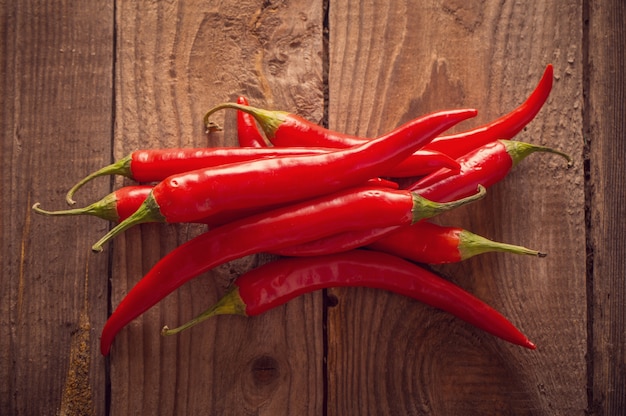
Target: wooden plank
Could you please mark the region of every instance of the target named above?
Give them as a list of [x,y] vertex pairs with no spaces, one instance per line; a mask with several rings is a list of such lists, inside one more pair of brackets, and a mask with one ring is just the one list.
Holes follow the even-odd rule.
[[590,412],[595,415],[622,414],[626,406],[626,282],[624,278],[626,267],[626,240],[624,233],[626,171],[623,166],[626,155],[626,147],[624,143],[626,106],[625,101],[626,85],[623,69],[626,65],[626,54],[623,46],[626,42],[626,11],[622,1],[607,1],[599,3],[590,2],[588,13],[588,78],[586,86],[589,93],[588,97],[586,127],[588,174],[587,190],[589,239],[588,268],[590,279],[591,322],[590,351]]
[[522,258],[509,255],[485,255],[458,265],[437,268],[440,272],[501,311],[539,345],[537,351],[525,351],[484,334],[447,315],[401,297],[370,290],[332,290],[338,305],[328,311],[328,414],[437,414],[456,415],[479,414],[583,414],[586,408],[585,371],[586,324],[585,279],[584,211],[582,148],[582,8],[580,2],[487,2],[471,3],[449,0],[441,2],[381,2],[330,2],[329,126],[337,130],[374,137],[417,115],[444,108],[478,107],[480,116],[462,126],[468,128],[490,121],[519,105],[534,87],[547,63],[555,64],[555,85],[549,102],[532,124],[519,135],[517,139],[557,147],[576,157],[575,167],[569,170],[555,157],[535,156],[518,166],[507,180],[493,188],[485,200],[441,218],[441,222],[458,225],[497,240],[537,247],[549,253],[546,259]]
[[[95,332],[106,320],[107,276],[108,258],[91,255],[89,248],[96,237],[106,229],[106,223],[95,219],[48,218],[34,214],[29,207],[38,201],[47,209],[66,209],[64,197],[66,191],[81,175],[108,161],[111,153],[111,140],[113,13],[110,3],[59,1],[3,1],[0,8],[2,105],[1,110],[1,175],[3,186],[1,194],[0,237],[0,320],[5,331],[0,339],[0,409],[6,415],[86,414],[105,414],[105,362],[97,351],[98,337]],[[108,192],[109,183],[102,182],[81,193],[81,202],[93,200]]]
[[[182,1],[162,2],[120,2],[118,10],[115,155],[118,159],[135,149],[153,147],[236,145],[234,112],[220,113],[213,119],[224,126],[224,132],[206,137],[201,118],[209,108],[223,101],[233,101],[243,92],[254,105],[294,111],[314,120],[321,119],[323,113],[322,64],[322,10],[320,2],[295,1],[287,3],[244,0],[239,2]],[[250,257],[221,267],[185,285],[120,333],[111,351],[111,414],[321,414],[323,402],[321,294],[306,296],[258,318],[220,317],[177,336],[163,339],[159,334],[163,324],[178,325],[209,307],[223,292],[232,279],[265,259]],[[198,226],[144,225],[130,230],[113,242],[112,303],[114,308],[130,288],[165,254],[204,229]]]

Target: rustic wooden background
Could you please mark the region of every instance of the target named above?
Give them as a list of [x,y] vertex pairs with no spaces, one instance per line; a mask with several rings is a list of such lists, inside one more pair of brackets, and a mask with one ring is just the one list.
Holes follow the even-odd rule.
[[[626,245],[625,230],[626,90],[624,86],[626,15],[622,0],[543,1],[449,0],[405,1],[266,0],[74,1],[0,0],[1,63],[1,154],[0,413],[7,415],[104,414],[221,415],[614,415],[626,413]],[[500,310],[539,345],[535,352],[508,345],[443,313],[398,296],[371,290],[344,289],[306,295],[259,318],[220,317],[173,338],[160,338],[160,327],[185,321],[211,304],[233,277],[264,259],[252,257],[221,267],[181,288],[122,332],[107,360],[99,354],[99,333],[108,315],[126,292],[163,255],[202,230],[196,226],[145,225],[129,230],[98,256],[89,248],[110,226],[95,218],[47,218],[31,213],[34,201],[49,209],[65,208],[64,193],[80,177],[140,147],[235,145],[235,113],[220,113],[225,132],[207,137],[200,118],[209,107],[244,93],[254,105],[292,111],[337,130],[374,137],[417,115],[444,108],[477,107],[481,113],[462,128],[482,124],[514,108],[528,96],[548,63],[555,65],[554,89],[544,109],[517,138],[558,148],[574,156],[576,165],[568,171],[557,158],[534,154],[481,202],[441,218],[492,238],[535,247],[550,253],[545,259],[492,254],[438,270]],[[100,179],[77,194],[80,203],[96,200],[125,181]]]

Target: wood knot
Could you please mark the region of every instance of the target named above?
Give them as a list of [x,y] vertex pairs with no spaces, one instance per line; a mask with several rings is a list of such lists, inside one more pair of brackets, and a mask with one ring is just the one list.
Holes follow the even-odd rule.
[[335,307],[339,304],[339,300],[336,295],[329,293],[325,296],[326,307]]
[[270,384],[277,380],[280,374],[279,365],[278,361],[274,358],[269,356],[260,356],[252,361],[251,366],[252,378],[257,386],[269,385]]

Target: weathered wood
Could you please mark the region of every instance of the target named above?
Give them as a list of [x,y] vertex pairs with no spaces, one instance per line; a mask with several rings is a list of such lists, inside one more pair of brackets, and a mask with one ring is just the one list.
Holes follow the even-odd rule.
[[[253,105],[290,109],[312,119],[321,119],[323,110],[322,71],[322,10],[320,2],[271,3],[249,0],[219,4],[207,1],[155,3],[151,2],[123,2],[118,9],[115,156],[120,157],[137,148],[154,147],[236,145],[235,112],[218,113],[214,119],[224,127],[224,132],[206,137],[201,118],[209,108],[223,101],[234,101],[239,93],[247,95]],[[159,335],[162,326],[182,323],[209,307],[224,291],[231,280],[264,259],[250,257],[221,267],[185,285],[122,332],[114,344],[111,356],[111,414],[321,414],[323,403],[322,299],[320,293],[305,297],[258,318],[218,317],[178,336],[163,338]],[[122,297],[163,255],[204,229],[198,226],[146,225],[130,230],[113,242],[112,305],[116,307]]]
[[[24,1],[3,1],[0,11],[2,65],[1,72],[3,103],[1,107],[1,175],[2,181],[0,227],[1,238],[0,263],[0,303],[3,334],[0,338],[0,413],[10,415],[105,414],[105,364],[97,350],[99,330],[107,316],[107,256],[93,256],[88,249],[96,237],[106,229],[106,223],[94,219],[46,218],[32,213],[31,206],[38,201],[47,209],[66,209],[64,197],[66,191],[81,175],[100,166],[110,158],[112,127],[112,88],[113,12],[110,3],[60,1],[52,2]],[[81,193],[79,202],[89,201],[108,193],[109,182],[100,182]]]
[[589,297],[591,325],[589,349],[590,367],[590,409],[593,415],[623,414],[626,404],[626,240],[624,222],[626,215],[626,172],[625,168],[626,148],[624,137],[626,133],[626,79],[624,75],[626,64],[626,26],[626,11],[622,1],[608,1],[600,3],[589,2],[588,19],[589,30],[588,45],[588,116],[585,134],[588,146],[588,180],[587,184],[589,241],[588,266],[590,292]]
[[558,2],[505,3],[488,1],[473,3],[451,1],[422,3],[377,1],[369,2],[330,2],[329,123],[331,128],[369,136],[383,133],[411,117],[439,109],[464,106],[479,108],[479,116],[463,127],[477,126],[509,111],[523,101],[537,83],[546,64],[555,64],[555,86],[548,104],[518,139],[560,148],[576,158],[575,168],[569,170],[555,157],[535,156],[519,165],[507,180],[493,188],[485,200],[441,218],[441,222],[459,225],[494,239],[541,248],[549,253],[547,259],[523,258],[507,255],[485,255],[462,264],[437,268],[445,275],[504,313],[536,342],[539,348],[532,352],[513,347],[444,314],[399,297],[370,290],[333,290],[339,305],[329,310],[328,414],[582,414],[586,408],[585,367],[586,322],[584,241],[571,236],[584,235],[582,143],[582,87],[581,5]]

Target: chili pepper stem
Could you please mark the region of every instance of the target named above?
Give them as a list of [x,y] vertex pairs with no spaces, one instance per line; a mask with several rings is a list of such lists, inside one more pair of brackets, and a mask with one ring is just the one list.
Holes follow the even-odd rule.
[[73,205],[77,202],[73,200],[74,194],[84,185],[97,177],[111,175],[122,175],[127,177],[132,175],[131,168],[131,156],[129,155],[121,159],[114,163],[104,167],[90,174],[81,180],[70,189],[66,195],[66,201],[69,205]]
[[540,257],[546,257],[547,254],[521,246],[498,242],[491,240],[466,230],[464,230],[459,233],[459,252],[462,260],[465,260],[476,255],[483,254],[489,252],[505,252],[523,255],[530,255]]
[[414,192],[412,193],[413,201],[413,223],[417,222],[423,219],[434,217],[439,214],[459,207],[483,198],[486,194],[486,189],[483,185],[478,185],[477,193],[473,195],[453,201],[442,203],[433,201],[421,196]]
[[149,195],[139,208],[125,220],[121,222],[113,228],[103,237],[96,243],[92,247],[92,251],[101,253],[103,245],[116,236],[131,227],[138,224],[150,222],[166,222],[165,217],[160,213],[158,204],[156,202],[151,192]]
[[211,317],[219,315],[236,315],[247,316],[246,311],[246,306],[240,297],[238,288],[235,286],[224,295],[215,305],[186,323],[178,327],[171,329],[167,326],[162,327],[161,335],[165,336],[174,335],[194,326]]
[[214,107],[207,112],[204,117],[204,124],[208,131],[212,130],[215,124],[208,119],[212,114],[222,109],[230,108],[240,110],[253,116],[259,123],[267,136],[268,137],[274,137],[276,131],[281,124],[285,121],[287,113],[282,111],[272,111],[249,106],[246,106],[234,103],[223,103]]
[[506,140],[502,139],[501,142],[505,145],[514,165],[517,165],[518,163],[529,155],[536,152],[552,153],[561,156],[566,159],[568,168],[573,167],[573,162],[570,156],[565,153],[549,147],[537,145],[519,141]]
[[64,216],[87,215],[93,215],[111,221],[116,221],[118,216],[115,207],[115,195],[110,194],[102,199],[85,207],[65,210],[50,211],[40,208],[40,203],[36,203],[31,207],[36,213],[48,216]]

